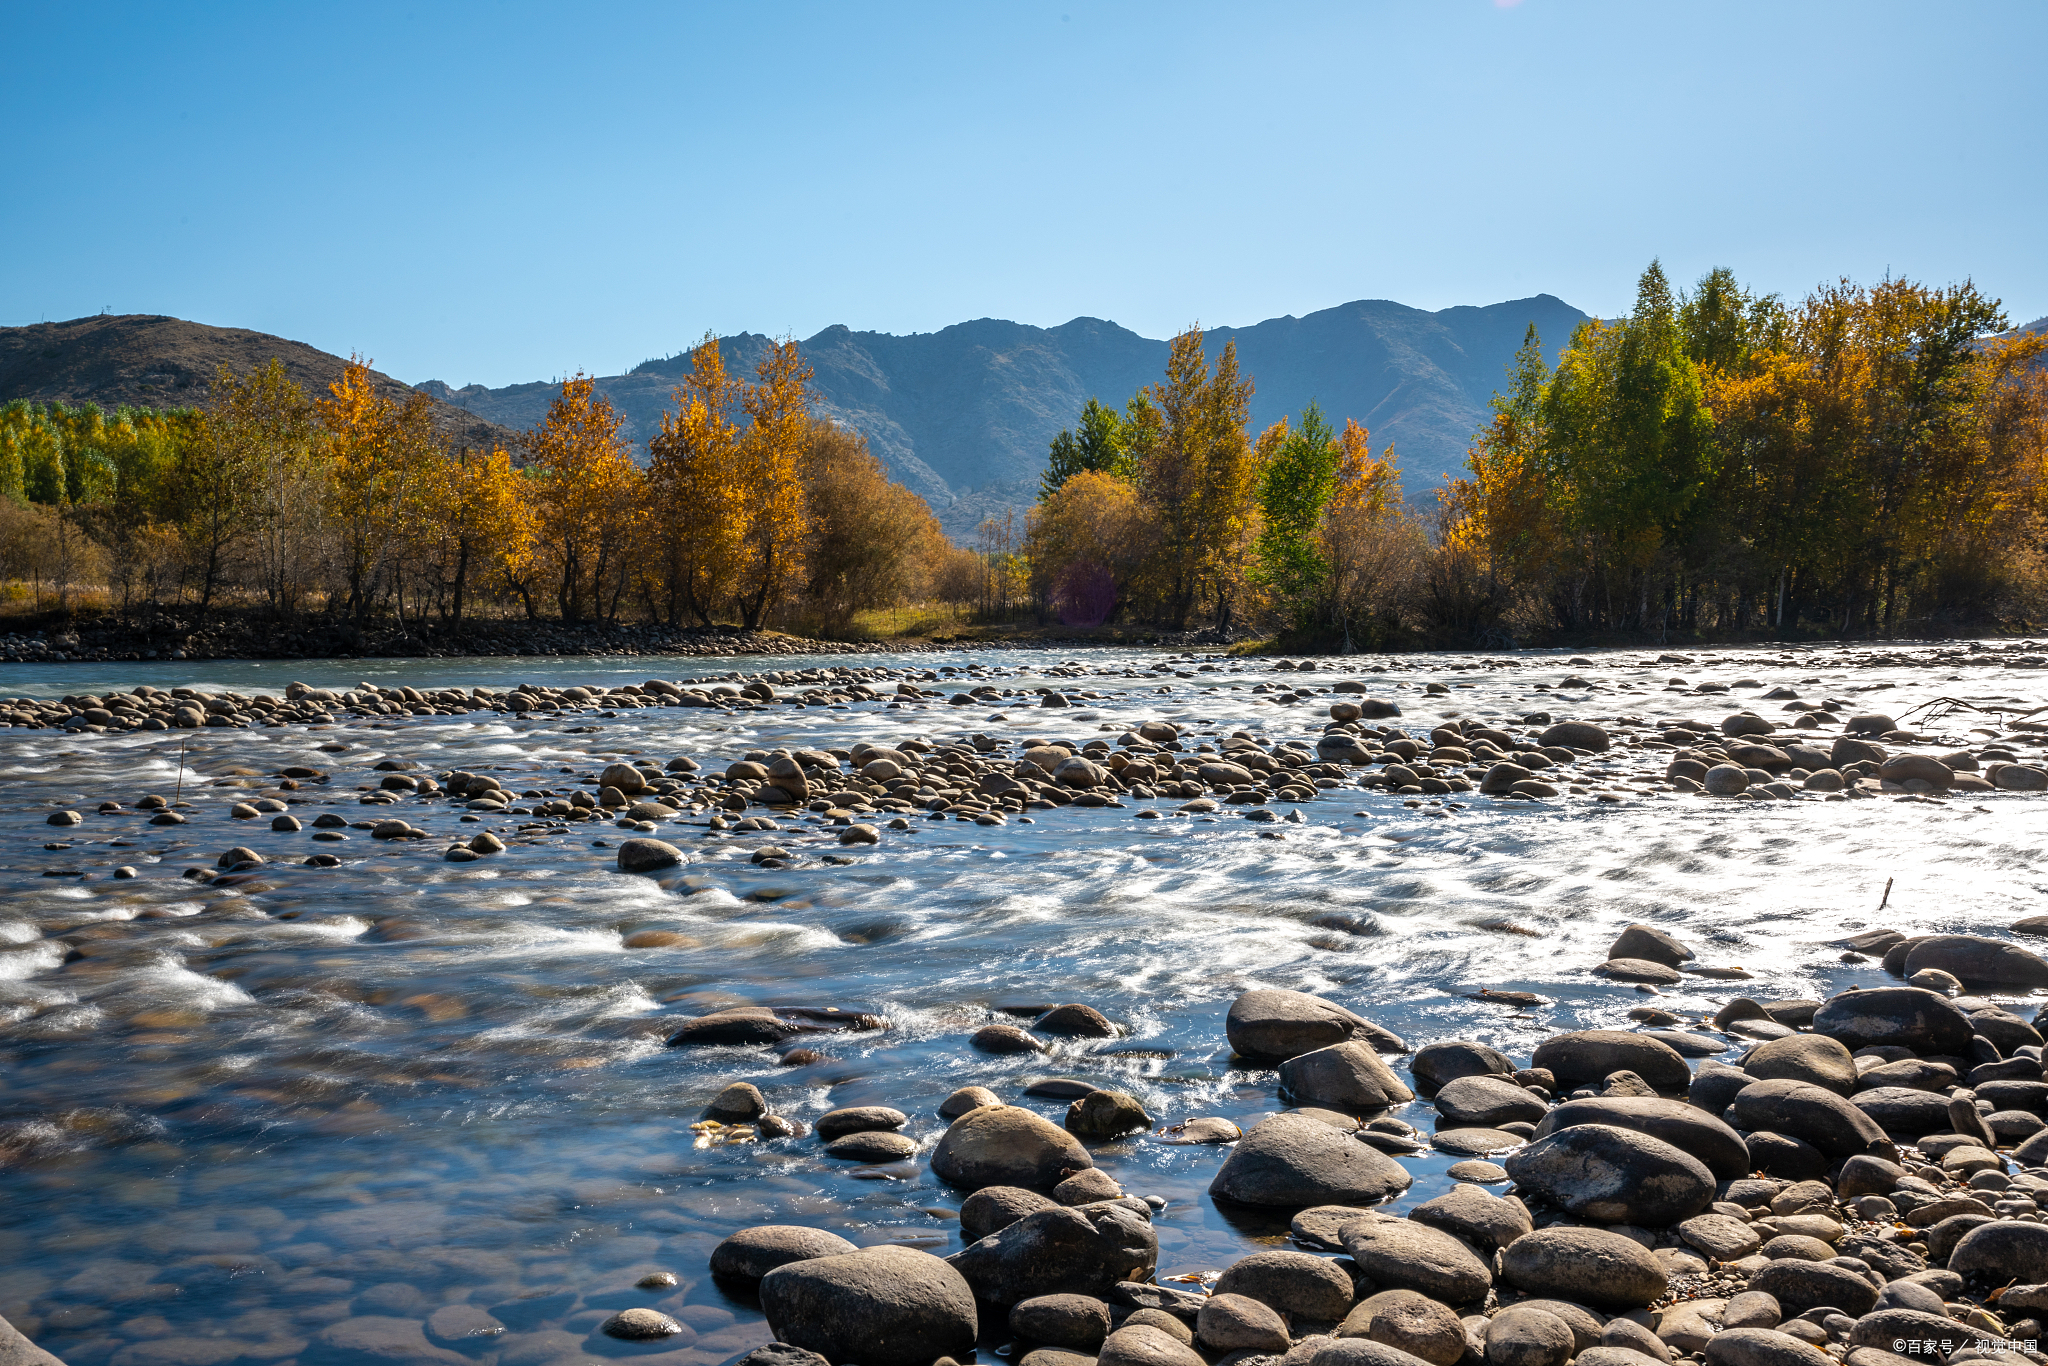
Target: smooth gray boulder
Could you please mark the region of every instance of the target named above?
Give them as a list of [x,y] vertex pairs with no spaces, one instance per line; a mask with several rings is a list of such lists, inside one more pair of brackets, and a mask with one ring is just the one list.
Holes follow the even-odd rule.
[[1338,1325],[1335,1336],[1342,1338],[1363,1338],[1406,1352],[1436,1366],[1454,1366],[1468,1351],[1468,1336],[1463,1324],[1453,1309],[1413,1290],[1395,1289],[1373,1293],[1353,1306]]
[[810,1227],[769,1225],[738,1230],[720,1242],[709,1256],[709,1271],[716,1277],[738,1280],[758,1280],[780,1265],[818,1257],[849,1254],[858,1251],[855,1244],[829,1231]]
[[1541,1099],[1513,1081],[1494,1076],[1468,1076],[1451,1081],[1439,1089],[1434,1099],[1435,1107],[1448,1123],[1446,1127],[1474,1127],[1493,1128],[1509,1122],[1537,1123],[1545,1117],[1547,1107]]
[[1598,1124],[1639,1131],[1679,1149],[1703,1163],[1716,1178],[1729,1181],[1750,1174],[1750,1150],[1740,1134],[1717,1117],[1718,1109],[1710,1113],[1696,1104],[1657,1097],[1603,1096],[1565,1102],[1548,1113],[1536,1127],[1535,1138],[1544,1138],[1560,1130],[1582,1124]]
[[1345,1249],[1367,1277],[1381,1287],[1411,1289],[1453,1306],[1482,1300],[1492,1285],[1491,1271],[1470,1245],[1439,1229],[1404,1219],[1370,1217],[1345,1225],[1341,1233]]
[[1694,951],[1666,932],[1644,923],[1633,923],[1626,926],[1607,951],[1607,959],[1641,959],[1677,968],[1697,957]]
[[2048,961],[2018,944],[1979,936],[1953,934],[1932,936],[1922,940],[1907,956],[1905,967],[1908,976],[1925,969],[1943,970],[1968,985],[2006,986],[2029,989],[2048,985]]
[[1796,1034],[1791,1036],[1766,1042],[1751,1050],[1741,1061],[1742,1071],[1759,1080],[1795,1080],[1817,1085],[1845,1096],[1856,1090],[1858,1079],[1856,1066],[1849,1049],[1833,1038],[1816,1034]]
[[1569,1325],[1558,1316],[1541,1309],[1517,1305],[1497,1311],[1486,1327],[1484,1359],[1488,1366],[1562,1366],[1574,1355],[1575,1339]]
[[1089,1353],[1098,1349],[1110,1330],[1111,1318],[1107,1304],[1099,1298],[1080,1294],[1052,1294],[1020,1301],[1011,1307],[1008,1322],[1010,1330],[1026,1340],[1054,1347]]
[[1031,1214],[1058,1207],[1059,1203],[1046,1195],[1020,1187],[996,1185],[984,1187],[971,1193],[961,1204],[959,1218],[963,1240],[968,1243],[974,1243]]
[[1896,1155],[1881,1126],[1847,1100],[1820,1086],[1789,1080],[1756,1081],[1738,1093],[1730,1107],[1737,1126],[1743,1130],[1781,1133],[1803,1141],[1829,1157],[1845,1158],[1868,1152],[1888,1159]]
[[1226,1036],[1233,1050],[1250,1061],[1274,1065],[1304,1053],[1357,1039],[1388,1052],[1408,1053],[1406,1043],[1398,1036],[1336,1004],[1305,993],[1273,989],[1257,989],[1238,996],[1226,1017]]
[[1285,1353],[1292,1344],[1287,1324],[1279,1313],[1263,1303],[1240,1295],[1212,1293],[1199,1311],[1195,1337],[1211,1352]]
[[1207,1366],[1205,1359],[1192,1347],[1158,1327],[1142,1323],[1121,1326],[1105,1339],[1096,1357],[1097,1366]]
[[1666,1227],[1696,1215],[1715,1199],[1715,1176],[1704,1163],[1668,1143],[1638,1131],[1597,1124],[1580,1124],[1560,1129],[1508,1157],[1503,1164],[1519,1186],[1576,1215],[1601,1222]]
[[1503,1248],[1533,1228],[1530,1213],[1520,1200],[1497,1196],[1476,1185],[1461,1182],[1448,1191],[1417,1206],[1409,1212],[1409,1219],[1443,1230],[1483,1250]]
[[1413,1092],[1391,1071],[1368,1042],[1350,1041],[1300,1054],[1278,1065],[1278,1079],[1282,1095],[1297,1104],[1323,1106],[1355,1111],[1384,1109],[1414,1100]]
[[1414,1054],[1409,1067],[1423,1096],[1429,1096],[1450,1082],[1464,1077],[1479,1076],[1512,1077],[1517,1068],[1504,1054],[1485,1044],[1467,1040],[1450,1040],[1426,1044]]
[[620,873],[637,874],[657,871],[679,866],[685,862],[685,854],[674,845],[655,839],[640,837],[624,840],[617,849],[616,866]]
[[837,1366],[929,1366],[938,1356],[964,1357],[973,1351],[978,1330],[977,1310],[969,1283],[944,1261],[923,1251],[885,1244],[853,1253],[795,1261],[771,1270],[760,1282],[760,1302],[770,1330],[778,1340],[819,1354]]
[[1253,1298],[1283,1313],[1308,1320],[1329,1321],[1342,1320],[1352,1303],[1355,1291],[1351,1279],[1335,1260],[1301,1252],[1277,1249],[1244,1256],[1223,1270],[1211,1293],[1227,1293]]
[[1973,1030],[1965,1013],[1943,995],[1913,987],[1882,987],[1868,990],[1845,992],[1830,999],[1813,1017],[1813,1032],[1835,1039],[1851,1050],[1876,1046],[1902,1047],[1919,1054],[1967,1056]]
[[1752,1328],[1724,1329],[1709,1339],[1704,1350],[1706,1366],[1834,1366],[1833,1359],[1816,1347],[1777,1329]]
[[1280,1114],[1260,1122],[1236,1144],[1209,1187],[1212,1196],[1245,1204],[1298,1208],[1324,1204],[1366,1206],[1378,1204],[1408,1188],[1412,1180],[1410,1173],[1390,1156],[1318,1120],[1299,1114]]
[[[1771,1295],[1780,1304],[1783,1314],[1790,1319],[1820,1306],[1831,1306],[1855,1318],[1869,1311],[1875,1304],[1877,1289],[1862,1276],[1845,1267],[1815,1261],[1782,1258],[1771,1260],[1751,1277],[1747,1289]],[[2048,1238],[2048,1227],[2033,1226]]]
[[1024,1217],[945,1259],[970,1285],[979,1299],[1004,1307],[1046,1295],[1069,1294],[1104,1296],[1118,1283],[1148,1279],[1157,1263],[1158,1241],[1148,1217],[1130,1206],[1144,1207],[1142,1201],[1113,1200],[1039,1211]]
[[952,1122],[932,1151],[931,1166],[934,1174],[951,1186],[971,1191],[987,1186],[1006,1185],[1048,1191],[1073,1172],[1095,1165],[1083,1144],[1073,1135],[1030,1110],[1004,1105],[976,1108]]
[[1531,1066],[1549,1070],[1563,1086],[1574,1086],[1599,1082],[1618,1071],[1632,1071],[1660,1092],[1684,1092],[1691,1083],[1691,1072],[1682,1056],[1663,1042],[1639,1034],[1612,1030],[1581,1030],[1552,1035],[1536,1048]]
[[1963,1277],[1982,1276],[2004,1283],[2014,1281],[2035,1285],[2048,1280],[2048,1226],[2029,1222],[2004,1220],[1973,1228],[1956,1243],[1947,1260],[1947,1269]]
[[1558,1227],[1534,1231],[1516,1240],[1501,1253],[1502,1275],[1507,1282],[1528,1295],[1558,1298],[1609,1310],[1643,1308],[1667,1292],[1668,1275],[1654,1255],[1639,1243],[1620,1234],[1594,1228]]
[[1910,1087],[1879,1087],[1860,1091],[1851,1098],[1851,1103],[1874,1121],[1889,1135],[1911,1139],[1934,1133],[1949,1132],[1951,1125],[1948,1102],[1946,1096]]

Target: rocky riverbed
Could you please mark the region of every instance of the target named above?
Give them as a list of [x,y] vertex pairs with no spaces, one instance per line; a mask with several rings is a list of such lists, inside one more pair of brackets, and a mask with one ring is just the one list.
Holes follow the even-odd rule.
[[[1738,1365],[1878,1349],[1858,1324],[1895,1303],[1798,1302],[1784,1260],[1932,1288],[1908,1305],[1991,1339],[2026,1327],[2025,1298],[1957,1265],[1927,1211],[2028,1227],[2042,1083],[2026,920],[2042,909],[2040,659],[2021,647],[1961,645],[1669,656],[1641,652],[1259,663],[1147,651],[749,661],[669,680],[591,659],[479,678],[471,661],[312,662],[279,669],[187,664],[138,677],[84,664],[9,671],[7,915],[0,919],[0,1176],[10,1195],[0,1313],[78,1366],[475,1359],[514,1365],[636,1355],[713,1366],[760,1349],[862,1363],[1028,1355],[1213,1362],[1234,1354],[1635,1366],[1617,1350]],[[1940,1035],[1902,1042],[1829,1027],[1842,990],[1909,1000]],[[1629,1295],[1557,1280],[1589,1265]]]

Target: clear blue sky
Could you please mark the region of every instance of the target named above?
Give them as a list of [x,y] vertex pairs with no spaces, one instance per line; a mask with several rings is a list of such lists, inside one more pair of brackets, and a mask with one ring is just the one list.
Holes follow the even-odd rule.
[[935,4],[0,5],[0,117],[10,157],[0,201],[0,324],[112,312],[159,313],[280,333],[338,353],[363,352],[400,379],[498,384],[620,369],[717,331],[808,335],[829,324],[909,333],[985,315],[1048,325],[1090,314],[1160,337],[1187,323],[1242,324],[1373,296],[1431,309],[1549,292],[1603,316],[1626,310],[1639,269],[1657,255],[1680,283],[1724,263],[1753,285],[1794,296],[1835,275],[1977,281],[2022,322],[2048,312],[2048,3],[1729,3],[1443,0],[1385,5],[954,3]]

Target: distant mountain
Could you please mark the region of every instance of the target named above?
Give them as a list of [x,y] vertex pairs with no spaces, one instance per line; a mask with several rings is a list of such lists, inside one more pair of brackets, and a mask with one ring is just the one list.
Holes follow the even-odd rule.
[[[802,343],[825,407],[835,418],[862,432],[896,477],[924,495],[954,537],[969,538],[983,517],[1030,504],[1053,435],[1073,423],[1091,395],[1120,406],[1139,386],[1160,380],[1169,345],[1099,319],[1080,318],[1050,329],[985,318],[910,337],[830,327]],[[1208,332],[1211,356],[1235,339],[1241,367],[1258,385],[1251,407],[1255,428],[1296,413],[1313,398],[1337,424],[1351,417],[1370,427],[1375,448],[1394,441],[1411,498],[1461,469],[1469,437],[1486,421],[1486,406],[1531,321],[1536,324],[1552,363],[1586,315],[1550,295],[1496,304],[1429,312],[1382,300],[1359,301],[1311,314]],[[688,358],[681,353],[597,382],[625,418],[627,434],[641,443],[654,433]],[[558,386],[544,383],[453,389],[437,380],[417,387],[493,422],[522,430],[539,421]],[[726,340],[728,368],[752,367],[768,339],[747,333]]]
[[[325,397],[328,384],[342,374],[345,360],[302,343],[246,329],[220,328],[157,315],[98,315],[61,322],[0,328],[0,402],[16,399],[97,405],[110,411],[121,406],[160,408],[200,406],[222,361],[241,374],[279,358],[289,376],[312,397]],[[516,435],[464,407],[436,402],[437,425],[450,440],[477,446],[516,441]],[[379,390],[396,397],[410,392],[409,385],[373,371]]]

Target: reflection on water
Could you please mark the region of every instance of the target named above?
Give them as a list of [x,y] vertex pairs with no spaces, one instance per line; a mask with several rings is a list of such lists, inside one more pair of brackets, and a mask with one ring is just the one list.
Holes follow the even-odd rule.
[[[8,835],[0,925],[1,1312],[76,1366],[212,1366],[357,1352],[524,1363],[619,1355],[719,1363],[767,1339],[757,1308],[705,1277],[708,1251],[737,1226],[792,1221],[950,1252],[958,1200],[918,1162],[867,1170],[823,1159],[816,1138],[700,1148],[689,1126],[724,1084],[749,1079],[798,1120],[846,1105],[892,1104],[928,1151],[948,1092],[977,1083],[1058,1119],[1066,1102],[1023,1098],[1029,1080],[1067,1075],[1130,1090],[1162,1124],[1209,1113],[1248,1121],[1275,1108],[1272,1075],[1231,1067],[1221,1017],[1237,991],[1272,984],[1328,994],[1409,1038],[1479,1037],[1520,1058],[1556,1027],[1623,1026],[1641,994],[1586,974],[1623,923],[1655,920],[1754,981],[1687,980],[1657,1003],[1688,1014],[1736,995],[1813,996],[1870,976],[1826,944],[1871,923],[1886,878],[1896,879],[1885,921],[1907,931],[2000,927],[2039,908],[2047,800],[2002,794],[1944,802],[1726,803],[1666,795],[1445,811],[1342,788],[1302,807],[1302,825],[1068,807],[1000,828],[922,820],[841,867],[819,861],[834,832],[806,817],[760,835],[669,825],[691,862],[658,879],[616,874],[606,825],[521,837],[516,816],[464,823],[456,806],[408,801],[398,813],[441,838],[497,828],[511,847],[475,864],[443,862],[443,842],[313,841],[312,816],[331,809],[354,822],[379,759],[506,773],[508,790],[566,785],[617,755],[727,762],[750,749],[986,734],[1084,739],[1161,716],[1201,739],[1243,728],[1269,741],[1318,733],[1327,699],[1276,702],[1257,683],[1327,686],[1340,672],[1277,676],[1264,665],[1156,670],[1157,651],[847,658],[853,668],[966,668],[1002,689],[1057,684],[1084,695],[1067,711],[927,705],[643,711],[526,721],[468,716],[306,728],[90,736],[0,731]],[[1472,657],[1409,657],[1368,678],[1418,732],[1450,716],[1700,717],[1779,704],[1672,689],[1666,677],[1787,685],[1812,698],[1873,688],[1893,715],[1936,695],[2040,704],[2038,673],[1972,664],[1874,667],[1856,651],[1734,652],[1675,667],[1622,651],[1584,665],[1530,652],[1516,669],[1472,668]],[[0,689],[55,696],[136,683],[279,691],[284,685],[638,682],[654,661],[381,661],[20,667]],[[1211,1269],[1285,1233],[1284,1221],[1220,1213],[1204,1195],[1222,1151],[1129,1139],[1096,1150],[1125,1188],[1163,1198],[1160,1275]],[[821,1036],[818,1061],[784,1068],[763,1048],[663,1048],[676,1020],[733,1003],[838,1007],[886,1016],[888,1030]],[[991,1057],[965,1046],[993,1006],[1085,1000],[1126,1027],[1127,1037],[1035,1058]],[[286,793],[307,829],[278,833],[226,811],[292,763],[326,768],[333,782]],[[631,1303],[663,1308],[689,1331],[654,1345],[616,1343],[592,1330]],[[245,843],[272,862],[235,887],[180,876]],[[154,827],[131,803],[181,786],[188,824]],[[1418,1177],[1403,1206],[1442,1190],[1448,1155],[1406,1159]],[[1480,987],[1536,992],[1554,1003],[1524,1011],[1467,998]],[[808,660],[721,661],[688,677],[830,665]],[[1662,762],[1646,753],[1595,764],[1614,785]],[[800,866],[764,871],[748,858],[769,842],[797,851]],[[87,813],[73,830],[44,823],[56,806]],[[655,1269],[676,1273],[672,1289],[636,1288]],[[643,931],[667,931],[663,948],[626,948]],[[341,854],[339,868],[300,865],[316,849]],[[1956,744],[1981,714],[1941,722]]]

